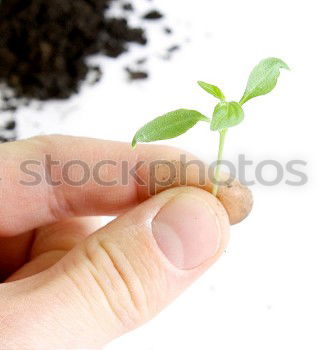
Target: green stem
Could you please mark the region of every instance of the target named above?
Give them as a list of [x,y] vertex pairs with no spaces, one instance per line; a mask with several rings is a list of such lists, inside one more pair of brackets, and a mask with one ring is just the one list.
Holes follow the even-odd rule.
[[223,156],[223,152],[225,139],[228,129],[224,129],[218,132],[220,133],[219,146],[218,153],[217,164],[215,168],[215,172],[213,185],[212,194],[215,196],[217,196],[218,190],[219,189],[220,177],[221,163]]

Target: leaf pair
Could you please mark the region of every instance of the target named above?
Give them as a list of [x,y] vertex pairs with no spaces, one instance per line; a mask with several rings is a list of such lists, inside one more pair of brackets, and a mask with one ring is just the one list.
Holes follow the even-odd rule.
[[[254,68],[250,75],[245,92],[239,103],[242,105],[251,99],[259,96],[267,94],[272,91],[275,87],[277,83],[278,78],[280,74],[280,69],[285,69],[289,70],[288,66],[285,62],[280,59],[271,57],[263,60]],[[215,97],[223,101],[226,99],[222,91],[217,87],[211,84],[200,81],[197,83],[206,91]]]
[[203,88],[204,90],[220,100],[221,102],[217,104],[214,110],[213,117],[211,122],[210,129],[213,131],[226,129],[234,126],[238,124],[243,121],[244,117],[244,112],[240,104],[236,102],[226,102],[225,97],[223,93],[217,86],[203,82],[204,81],[198,81],[199,86]]
[[132,142],[134,148],[138,142],[150,142],[174,138],[184,133],[190,129],[200,121],[210,122],[210,129],[213,131],[218,130],[220,131],[236,125],[242,122],[244,118],[244,112],[241,106],[251,99],[268,93],[272,91],[276,85],[280,72],[280,68],[289,69],[286,63],[277,58],[268,58],[263,60],[255,67],[251,73],[243,96],[239,102],[226,102],[224,93],[217,86],[200,81],[198,83],[204,90],[221,101],[216,106],[211,120],[199,112],[194,110],[181,109],[168,113],[153,120],[140,129],[135,135]]

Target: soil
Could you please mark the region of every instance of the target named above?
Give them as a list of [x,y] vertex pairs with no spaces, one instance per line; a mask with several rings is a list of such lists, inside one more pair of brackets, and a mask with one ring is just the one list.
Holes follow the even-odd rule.
[[14,130],[16,126],[16,122],[13,120],[11,121],[10,121],[5,125],[5,129],[8,130]]
[[166,50],[165,56],[164,54],[163,58],[166,60],[170,60],[175,52],[181,49],[180,45],[174,45],[170,47]]
[[125,11],[134,11],[134,8],[132,4],[130,3],[126,3],[122,6]]
[[0,144],[5,142],[14,141],[16,138],[16,123],[14,119],[7,121],[5,124],[0,127]]
[[0,72],[0,80],[6,83],[15,93],[19,97],[35,98],[39,100],[58,99],[67,98],[79,90],[80,82],[84,80],[91,69],[85,60],[88,56],[98,53],[102,53],[110,57],[117,57],[127,50],[129,42],[133,42],[143,45],[147,42],[143,28],[131,28],[125,18],[110,18],[105,16],[105,11],[111,4],[112,0],[22,0],[3,0],[0,6],[0,61],[2,65]]
[[147,71],[141,70],[135,70],[129,67],[126,67],[125,69],[128,74],[128,78],[130,81],[139,80],[147,79],[149,77],[149,73]]
[[143,19],[151,20],[155,20],[160,19],[164,17],[162,13],[160,11],[156,10],[152,10],[148,12],[143,16]]
[[142,58],[141,58],[135,61],[137,62],[134,62],[138,65],[142,65],[146,63],[148,59],[146,58],[148,57],[144,57]]
[[170,49],[169,47],[167,51],[169,52],[167,53],[172,53],[180,49],[180,46],[178,45],[175,45],[171,46]]
[[[143,46],[147,44],[146,31],[150,31],[149,26],[145,25],[146,29],[129,25],[128,18],[136,15],[136,9],[131,1],[111,0],[0,0],[0,112],[5,111],[14,113],[17,108],[22,105],[28,105],[30,101],[35,100],[47,101],[53,99],[66,99],[78,92],[83,83],[94,84],[100,80],[102,73],[99,66],[91,66],[87,60],[90,55],[103,54],[113,58],[117,58],[129,49],[132,42]],[[149,73],[143,66],[148,58],[137,59],[136,63],[137,67],[126,67],[127,76],[130,81],[149,78]],[[0,127],[0,143],[12,140],[15,136],[7,136],[10,129],[11,135],[15,135],[15,125],[14,121],[8,126]],[[144,14],[137,14],[143,21],[160,19],[165,16],[155,8]],[[110,16],[111,3],[117,3],[124,14],[117,18]],[[161,22],[163,32],[167,35],[172,34],[172,29]],[[168,49],[166,53],[169,57],[173,51]]]

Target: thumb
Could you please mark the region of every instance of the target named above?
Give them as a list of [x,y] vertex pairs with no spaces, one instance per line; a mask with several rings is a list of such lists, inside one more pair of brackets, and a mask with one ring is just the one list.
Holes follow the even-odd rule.
[[[54,346],[72,347],[101,345],[118,336],[140,325],[151,318],[167,305],[208,268],[223,252],[228,241],[229,222],[227,214],[220,202],[207,192],[193,188],[178,188],[163,192],[141,204],[98,231],[77,246],[51,269],[40,275],[43,281],[30,298],[38,303],[33,315],[33,323],[39,328],[46,324],[46,329],[41,329],[42,338],[55,340]],[[35,311],[42,313],[39,317],[35,317]],[[43,344],[35,343],[38,347]]]

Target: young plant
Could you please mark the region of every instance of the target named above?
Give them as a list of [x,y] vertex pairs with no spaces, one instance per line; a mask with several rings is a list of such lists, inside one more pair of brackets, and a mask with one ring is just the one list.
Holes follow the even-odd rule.
[[199,112],[194,110],[182,109],[170,112],[155,119],[148,123],[136,132],[131,145],[134,149],[139,142],[150,142],[174,138],[184,133],[193,127],[201,120],[210,124],[210,131],[219,131],[219,144],[217,162],[215,169],[213,184],[213,195],[217,196],[220,180],[220,171],[225,139],[228,129],[241,123],[244,118],[244,112],[242,107],[246,102],[255,97],[267,94],[273,90],[277,83],[278,78],[280,74],[280,69],[289,69],[286,63],[277,58],[268,58],[263,60],[254,68],[249,77],[247,85],[243,96],[239,102],[232,101],[228,103],[223,93],[217,86],[200,81],[198,83],[200,87],[220,101],[215,107],[212,118],[210,119]]

